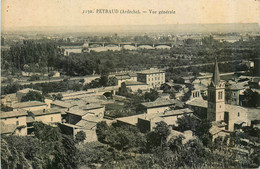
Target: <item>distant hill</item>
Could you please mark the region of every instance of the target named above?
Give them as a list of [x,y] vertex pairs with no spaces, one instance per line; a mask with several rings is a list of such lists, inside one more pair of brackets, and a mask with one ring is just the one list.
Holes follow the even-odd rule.
[[161,32],[184,33],[198,33],[221,32],[256,32],[260,31],[260,27],[258,23],[231,23],[229,24],[184,24],[162,25],[124,25],[102,26],[79,26],[57,27],[28,27],[12,28],[8,30],[4,30],[4,32],[14,31],[23,32],[42,32],[40,33],[49,32],[55,32],[59,33],[70,32],[100,32],[104,33],[115,32],[125,33],[142,32]]

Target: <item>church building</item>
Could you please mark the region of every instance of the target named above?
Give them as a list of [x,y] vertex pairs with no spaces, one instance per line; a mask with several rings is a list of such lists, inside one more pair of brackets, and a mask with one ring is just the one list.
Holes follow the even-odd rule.
[[228,104],[225,104],[225,81],[220,79],[220,74],[217,61],[216,59],[214,69],[213,76],[209,85],[208,86],[208,100],[204,100],[201,98],[195,98],[190,100],[186,102],[186,104],[189,108],[194,110],[197,114],[201,114],[201,117],[205,117],[211,122],[213,127],[217,127],[220,130],[230,131],[234,131],[235,129],[245,125],[250,125],[247,116],[247,109],[244,108],[240,106]]

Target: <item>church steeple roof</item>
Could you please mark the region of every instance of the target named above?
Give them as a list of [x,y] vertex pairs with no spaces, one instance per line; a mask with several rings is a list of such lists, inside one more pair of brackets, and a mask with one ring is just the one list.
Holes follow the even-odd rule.
[[214,84],[214,85],[218,85],[218,83],[219,83],[221,79],[220,80],[220,75],[218,66],[217,59],[215,59],[215,63],[214,70],[213,74],[212,81]]

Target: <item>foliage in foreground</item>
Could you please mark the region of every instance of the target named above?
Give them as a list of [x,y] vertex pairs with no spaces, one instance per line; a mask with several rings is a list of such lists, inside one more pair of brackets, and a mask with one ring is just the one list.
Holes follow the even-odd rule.
[[[242,168],[255,167],[260,165],[259,156],[259,145],[244,146],[249,149],[251,153],[247,157],[233,151],[232,149],[241,145],[239,139],[242,138],[252,140],[259,144],[259,140],[260,130],[256,128],[248,127],[241,129],[245,132],[236,132],[230,135],[230,138],[219,138],[210,144],[204,144],[203,139],[206,136],[198,132],[195,133],[197,137],[187,140],[182,135],[172,135],[169,128],[165,122],[158,122],[153,131],[146,133],[142,133],[135,127],[116,124],[109,126],[104,121],[97,124],[97,134],[99,142],[95,142],[83,144],[76,144],[74,140],[70,137],[62,134],[59,129],[40,123],[35,123],[35,137],[21,136],[6,136],[1,138],[1,167],[7,169],[25,168],[46,169],[65,169],[90,168]],[[196,130],[203,128],[206,130],[208,124],[201,124],[201,121],[196,124],[192,124],[188,129],[192,129],[195,125]],[[190,120],[181,119],[179,124],[183,125]],[[77,135],[79,141],[84,137],[84,133]]]
[[77,168],[77,151],[74,140],[71,137],[61,134],[59,128],[52,127],[41,123],[34,123],[35,133],[35,137],[25,136],[6,136],[1,138],[1,167],[7,169],[25,168],[46,169],[72,169]]

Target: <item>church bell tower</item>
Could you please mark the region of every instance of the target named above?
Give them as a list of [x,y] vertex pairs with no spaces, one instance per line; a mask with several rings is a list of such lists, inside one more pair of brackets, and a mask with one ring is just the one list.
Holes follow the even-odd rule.
[[220,79],[220,75],[218,65],[217,60],[215,60],[215,63],[213,75],[210,85],[208,87],[208,104],[207,115],[207,119],[212,122],[215,121],[220,121],[224,120],[225,104],[225,83],[224,81]]

